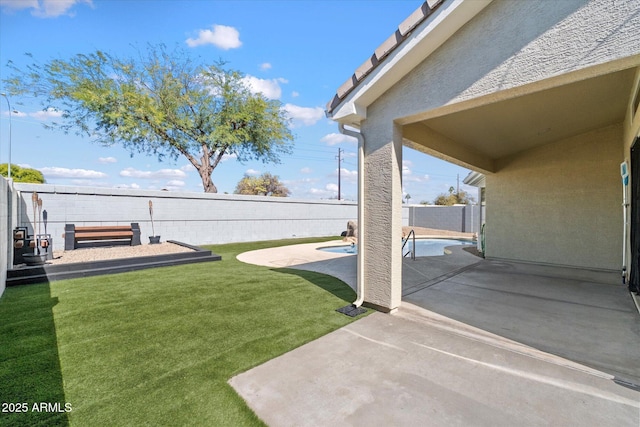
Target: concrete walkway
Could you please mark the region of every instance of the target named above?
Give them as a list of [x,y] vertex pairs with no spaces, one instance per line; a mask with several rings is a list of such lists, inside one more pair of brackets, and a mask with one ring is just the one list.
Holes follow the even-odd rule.
[[237,259],[243,262],[275,268],[291,268],[319,272],[339,278],[355,290],[357,277],[356,262],[356,256],[352,254],[344,254],[334,253],[318,250],[318,248],[333,246],[343,246],[348,245],[341,240],[326,242],[295,245],[257,250],[238,254]]
[[[231,379],[230,383],[269,426],[379,425],[482,426],[540,425],[637,427],[640,423],[640,392],[624,382],[639,383],[640,319],[625,291],[611,282],[613,276],[596,272],[483,260],[455,249],[452,255],[405,260],[403,272],[404,298],[400,310],[394,315],[374,313],[328,335]],[[355,281],[355,256],[334,255],[316,250],[317,245],[297,246],[237,257],[279,267],[314,269]]]

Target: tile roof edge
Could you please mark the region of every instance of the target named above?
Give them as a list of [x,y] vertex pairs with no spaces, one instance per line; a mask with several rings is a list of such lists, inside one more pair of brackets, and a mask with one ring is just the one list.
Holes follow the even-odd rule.
[[339,87],[331,101],[326,106],[326,113],[329,117],[331,112],[359,85],[361,81],[382,63],[388,55],[396,49],[406,40],[413,30],[431,15],[431,13],[447,0],[427,0],[402,22],[399,25],[392,35],[384,41],[364,63],[358,67],[352,75]]

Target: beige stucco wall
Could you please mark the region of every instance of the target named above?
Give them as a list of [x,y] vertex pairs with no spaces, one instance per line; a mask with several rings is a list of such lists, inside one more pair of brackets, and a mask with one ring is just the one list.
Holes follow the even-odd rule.
[[623,158],[623,146],[622,142],[623,126],[619,124],[526,151],[498,162],[498,173],[486,176],[487,217],[486,252],[487,257],[590,268],[619,270],[622,264],[622,194],[619,166]]
[[634,85],[632,91],[629,95],[628,105],[625,120],[623,124],[624,128],[624,137],[625,157],[628,161],[629,151],[636,136],[640,136],[640,69],[639,67],[636,73]]
[[401,181],[402,161],[402,140],[400,128],[392,123],[379,121],[366,123],[362,130],[366,141],[364,148],[364,190],[365,200],[364,219],[365,233],[360,235],[359,247],[365,260],[364,277],[366,303],[384,311],[391,311],[401,304],[402,270],[402,258],[400,242],[402,235],[402,185]]
[[[620,70],[637,65],[640,45],[640,0],[617,2],[606,0],[521,1],[495,0],[391,88],[370,103],[364,96],[358,101],[358,88],[346,100],[353,99],[365,140],[365,206],[367,226],[364,263],[367,300],[388,308],[394,308],[401,286],[401,259],[387,243],[394,242],[399,233],[396,227],[401,209],[401,190],[397,131],[414,123],[463,110],[471,109]],[[526,261],[616,270],[620,268],[622,253],[622,217],[619,166],[624,157],[624,125],[620,124],[522,152],[507,159],[488,159],[496,173],[487,177],[487,247],[489,256]],[[436,140],[427,135],[420,143],[426,146]],[[368,80],[360,84],[366,90]]]
[[586,69],[593,69],[600,73],[607,72],[606,68],[592,68],[598,65],[612,63],[612,68],[625,67],[615,61],[640,54],[640,0],[613,2],[608,0],[517,1],[511,0],[495,0],[414,69],[404,78],[366,109],[367,120],[378,120],[380,114],[404,123],[438,115],[476,98],[489,97],[480,101],[486,103],[501,99],[501,92],[513,91],[507,96],[519,96],[518,87],[528,86],[526,91],[536,90],[528,85],[545,80],[552,85],[563,85],[562,75]]

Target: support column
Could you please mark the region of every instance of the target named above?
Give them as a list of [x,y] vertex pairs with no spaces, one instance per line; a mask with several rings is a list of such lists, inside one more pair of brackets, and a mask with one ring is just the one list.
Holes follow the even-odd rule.
[[401,302],[402,288],[402,257],[401,252],[402,222],[402,134],[400,125],[387,122],[370,128],[365,125],[362,129],[365,137],[364,154],[364,234],[360,235],[359,248],[362,252],[364,266],[365,304],[384,312],[390,312],[398,308]]

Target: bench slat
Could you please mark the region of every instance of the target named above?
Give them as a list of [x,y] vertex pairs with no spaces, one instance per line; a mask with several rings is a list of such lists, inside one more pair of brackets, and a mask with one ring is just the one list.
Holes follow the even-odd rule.
[[78,240],[101,239],[107,239],[122,238],[120,239],[130,238],[133,236],[133,232],[129,231],[130,232],[124,232],[120,231],[118,232],[83,232],[75,234],[75,239]]
[[83,226],[81,227],[75,227],[76,232],[98,232],[119,231],[131,231],[131,226]]

